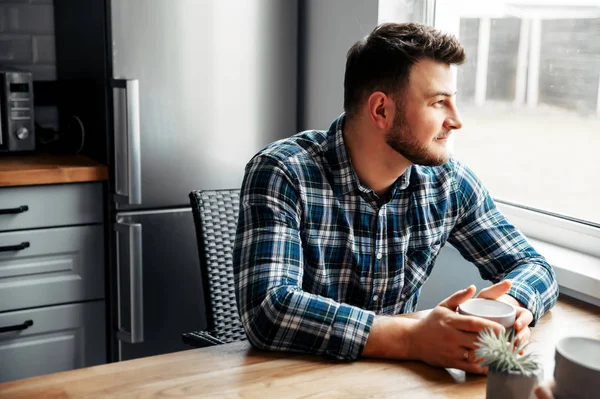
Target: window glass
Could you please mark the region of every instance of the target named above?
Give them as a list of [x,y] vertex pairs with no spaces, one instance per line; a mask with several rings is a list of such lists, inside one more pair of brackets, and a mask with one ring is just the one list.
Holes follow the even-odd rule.
[[506,0],[477,1],[471,0],[437,0],[435,4],[435,25],[441,29],[456,34],[467,50],[467,62],[458,68],[458,106],[465,126],[455,134],[454,155],[474,170],[497,200],[533,208],[600,225],[600,1]]

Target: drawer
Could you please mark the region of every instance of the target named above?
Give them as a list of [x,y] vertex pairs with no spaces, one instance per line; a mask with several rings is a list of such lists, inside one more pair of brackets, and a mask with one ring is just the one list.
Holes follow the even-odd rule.
[[106,363],[105,304],[104,300],[84,303],[66,305],[4,313],[0,314],[0,328],[21,326],[28,321],[34,322],[30,327],[18,331],[0,332],[0,383],[25,378],[102,364]]
[[[104,298],[104,233],[102,225],[91,225],[46,229],[6,232],[0,234],[0,298],[0,312],[5,311],[78,301]],[[19,246],[24,249],[13,248]]]
[[94,183],[52,185],[0,188],[0,231],[18,230],[23,229],[98,223],[103,223],[103,190],[102,183]]

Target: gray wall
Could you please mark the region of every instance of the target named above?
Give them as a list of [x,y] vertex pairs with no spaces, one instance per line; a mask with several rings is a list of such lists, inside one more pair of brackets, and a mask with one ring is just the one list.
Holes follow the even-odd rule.
[[[34,80],[41,81],[56,80],[56,71],[54,27],[53,0],[0,0],[0,67],[30,71]],[[44,126],[57,128],[58,120],[56,107],[35,107],[35,121]]]
[[464,259],[456,249],[449,244],[446,244],[441,251],[434,266],[432,274],[423,287],[418,305],[418,310],[430,309],[456,291],[463,289],[472,284],[476,286],[478,291],[490,285],[490,282],[482,279],[479,274],[478,269],[472,264]]
[[298,124],[299,130],[312,129],[327,129],[331,123],[343,110],[343,80],[347,50],[356,42],[368,34],[377,24],[378,0],[301,0],[300,4],[299,39],[299,83]]

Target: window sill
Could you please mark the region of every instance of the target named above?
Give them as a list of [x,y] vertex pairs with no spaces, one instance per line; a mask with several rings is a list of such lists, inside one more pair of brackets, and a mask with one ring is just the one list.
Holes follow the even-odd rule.
[[600,229],[594,227],[555,217],[503,203],[498,203],[499,210],[524,234],[535,249],[544,256],[555,271],[561,293],[565,294],[595,305],[600,307]]
[[600,258],[531,238],[528,238],[533,247],[541,254],[545,257],[548,262],[554,269],[561,293],[565,294],[595,305],[600,307]]

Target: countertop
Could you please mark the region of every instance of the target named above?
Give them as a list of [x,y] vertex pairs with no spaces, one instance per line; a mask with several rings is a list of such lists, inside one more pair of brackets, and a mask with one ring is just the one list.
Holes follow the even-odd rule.
[[[103,365],[0,384],[0,398],[74,397],[116,397],[121,398],[178,397],[374,397],[447,398],[485,398],[486,377],[468,374],[458,370],[433,367],[420,362],[377,359],[362,359],[355,362],[342,362],[313,356],[288,353],[263,352],[252,348],[247,341],[199,349],[192,349],[174,353]],[[559,338],[575,335],[599,338],[600,334],[600,308],[561,295],[556,306],[541,319],[532,331],[530,350],[538,355],[544,368],[544,379],[552,378],[554,365],[554,348]],[[427,311],[400,316],[419,319],[426,315]]]
[[103,181],[108,179],[108,170],[107,166],[80,155],[56,155],[40,154],[12,155],[0,154],[0,187],[69,183]]

